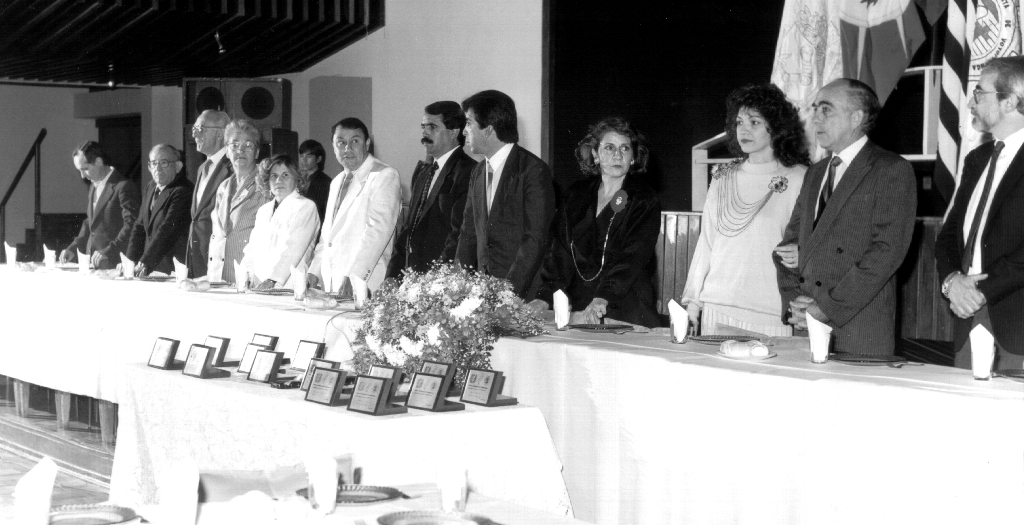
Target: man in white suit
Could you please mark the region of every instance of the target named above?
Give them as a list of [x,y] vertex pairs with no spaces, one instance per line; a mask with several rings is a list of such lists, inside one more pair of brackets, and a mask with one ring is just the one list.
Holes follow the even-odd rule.
[[366,283],[369,291],[377,290],[384,278],[392,253],[396,225],[401,211],[401,189],[399,172],[378,160],[369,151],[369,133],[365,125],[358,118],[345,118],[332,127],[334,153],[344,169],[331,183],[325,218],[307,278],[310,286],[338,293],[348,280],[357,279]]

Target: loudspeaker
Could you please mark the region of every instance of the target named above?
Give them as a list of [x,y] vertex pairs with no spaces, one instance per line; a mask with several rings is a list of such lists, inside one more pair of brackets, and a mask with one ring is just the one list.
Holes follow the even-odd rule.
[[[268,130],[261,130],[261,134],[263,143],[257,158],[261,160],[280,153],[289,154],[294,162],[298,163],[298,133],[290,130],[274,128]],[[191,181],[196,182],[196,177],[199,167],[206,159],[205,155],[198,152],[194,141],[186,143],[185,156],[185,168],[187,176]],[[183,130],[188,135],[191,131],[191,125]]]
[[285,79],[241,79],[219,78],[183,78],[184,112],[184,124],[191,125],[202,112],[209,109],[225,110],[233,119],[243,118],[251,120],[266,134],[271,128],[290,129],[291,123],[291,82]]

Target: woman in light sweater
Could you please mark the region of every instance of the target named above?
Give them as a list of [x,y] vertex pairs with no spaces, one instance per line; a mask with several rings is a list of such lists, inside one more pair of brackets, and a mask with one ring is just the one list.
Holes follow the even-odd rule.
[[[772,258],[773,250],[781,240],[799,194],[809,160],[804,139],[804,132],[796,109],[776,85],[746,85],[728,96],[726,128],[730,149],[740,157],[735,162],[716,166],[702,214],[701,232],[680,303],[685,306],[693,324],[700,322],[702,335],[717,334],[722,326],[730,326],[773,336],[791,335],[791,327],[782,321],[782,303]],[[797,255],[779,254],[785,258]]]

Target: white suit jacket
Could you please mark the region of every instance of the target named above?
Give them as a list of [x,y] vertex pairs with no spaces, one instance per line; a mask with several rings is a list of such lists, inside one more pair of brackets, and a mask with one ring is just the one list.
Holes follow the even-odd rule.
[[303,270],[304,277],[314,250],[316,234],[320,227],[319,215],[314,202],[300,195],[298,191],[294,191],[283,199],[275,213],[274,208],[275,200],[264,204],[257,212],[254,227],[244,251],[243,263],[260,282],[270,278],[276,281],[276,287],[285,287],[291,277],[290,268],[294,266]]
[[384,279],[388,263],[392,255],[396,227],[401,211],[401,185],[398,171],[369,155],[355,173],[336,214],[335,209],[339,191],[349,172],[344,171],[332,181],[319,243],[316,247],[309,272],[321,280],[326,291],[339,292],[349,276],[355,276],[365,281],[371,291],[377,289]]

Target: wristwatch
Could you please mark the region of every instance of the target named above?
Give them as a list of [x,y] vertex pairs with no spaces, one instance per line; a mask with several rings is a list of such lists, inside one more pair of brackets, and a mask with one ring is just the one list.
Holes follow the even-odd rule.
[[958,271],[954,271],[946,277],[942,283],[941,288],[941,292],[943,296],[948,298],[949,287],[951,282],[952,278],[958,275],[962,275],[962,272]]

